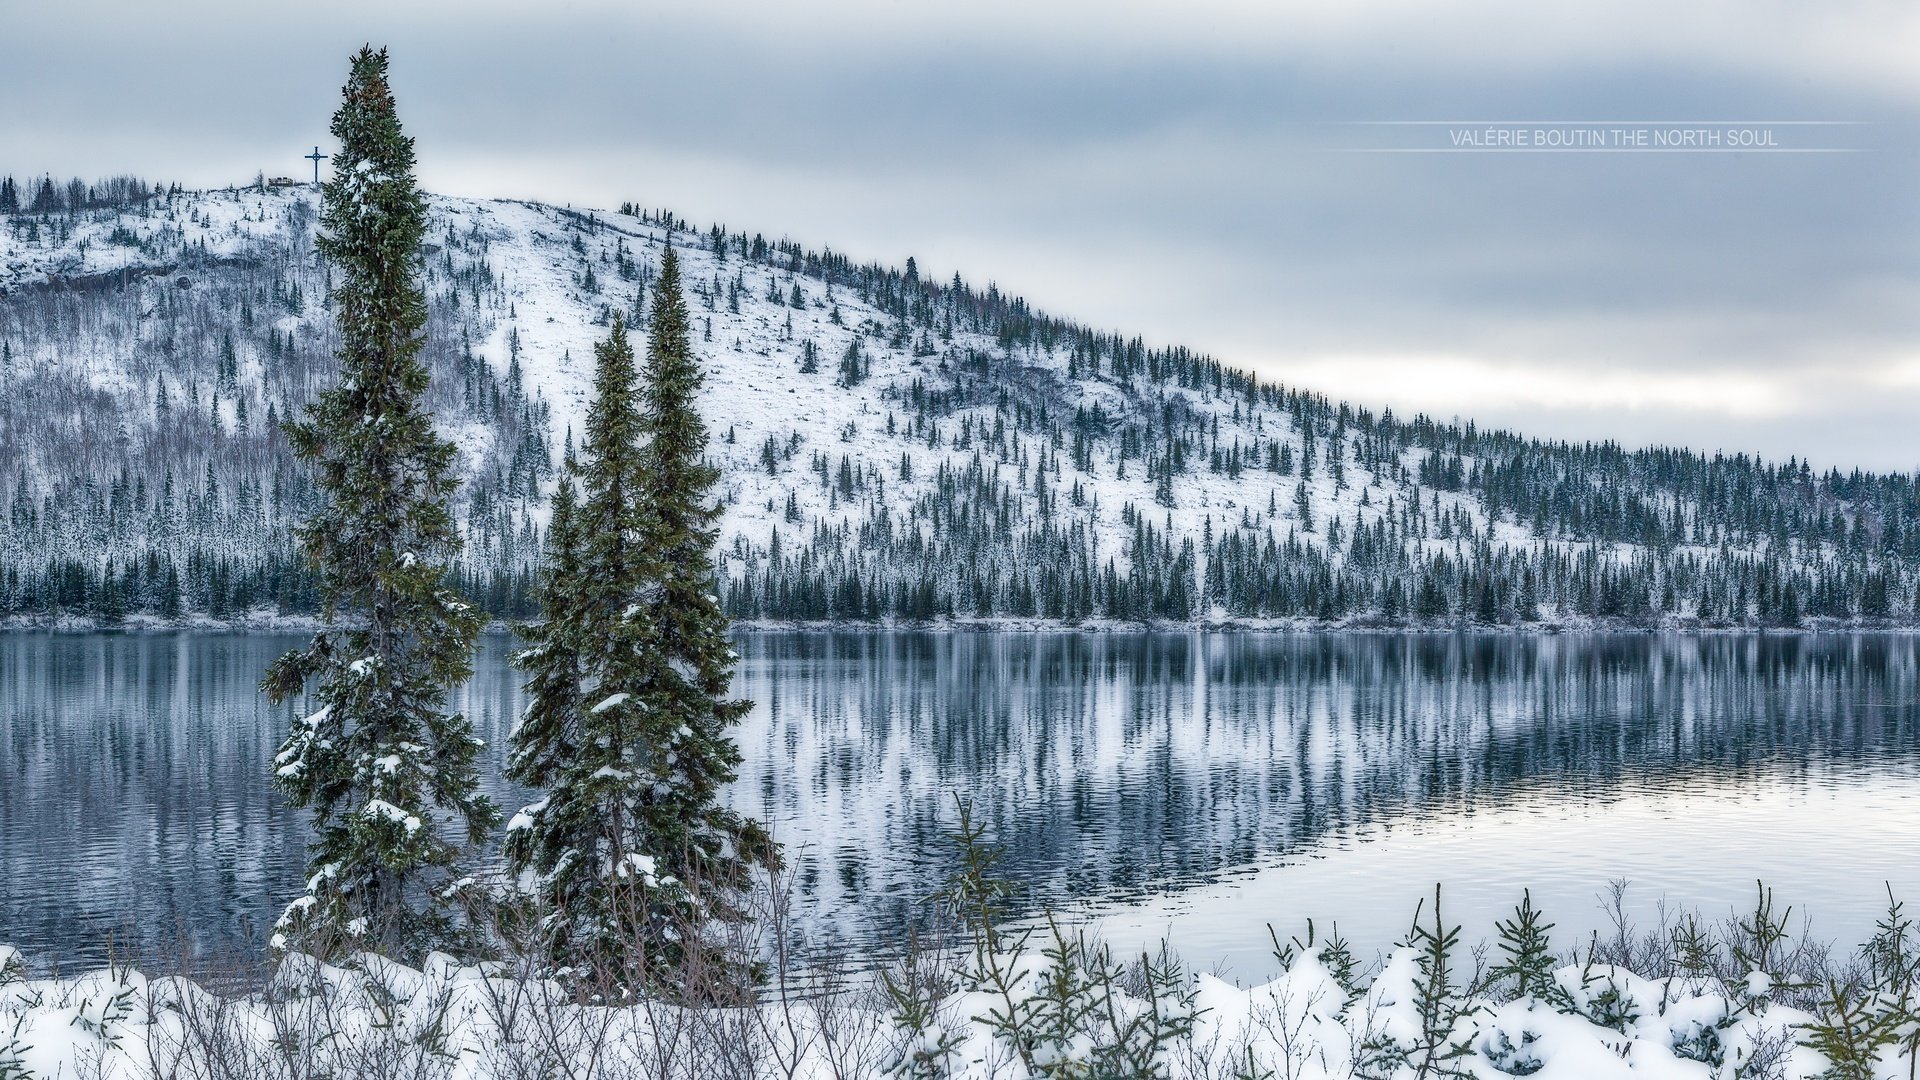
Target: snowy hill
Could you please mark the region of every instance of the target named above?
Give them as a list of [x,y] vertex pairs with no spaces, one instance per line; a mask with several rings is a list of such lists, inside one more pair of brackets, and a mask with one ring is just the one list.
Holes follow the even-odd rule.
[[[1807,619],[1912,620],[1920,552],[1912,477],[1825,474],[1738,457],[1547,442],[1379,413],[1254,380],[1204,357],[1053,319],[996,290],[875,266],[715,227],[698,231],[664,213],[600,212],[434,197],[425,265],[435,415],[463,452],[464,585],[496,612],[523,615],[552,480],[569,434],[583,431],[595,343],[616,309],[640,315],[665,243],[680,249],[707,382],[703,403],[723,477],[722,590],[735,615],[756,619],[1149,619],[1258,622],[1674,622],[1798,624]],[[311,611],[311,588],[287,534],[315,497],[276,427],[332,378],[327,269],[312,249],[317,194],[301,187],[125,197],[0,218],[0,616],[190,619]]]

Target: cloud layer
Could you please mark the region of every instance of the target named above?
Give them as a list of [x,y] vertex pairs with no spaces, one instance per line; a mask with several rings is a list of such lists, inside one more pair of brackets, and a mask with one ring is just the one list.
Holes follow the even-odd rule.
[[[391,45],[404,118],[419,140],[424,181],[438,190],[607,206],[630,199],[854,254],[1002,284],[1048,309],[1164,342],[1184,342],[1272,376],[1372,404],[1481,418],[1547,436],[1657,441],[1889,469],[1920,465],[1910,431],[1920,389],[1920,9],[1889,3],[1544,4],[1267,3],[759,3],[720,0],[700,6],[338,3],[301,10],[198,4],[0,5],[0,171],[132,172],[209,185],[305,169],[298,155],[323,136],[348,52],[366,39]],[[1412,128],[1347,126],[1352,120],[1863,120],[1857,129],[1782,129],[1785,140],[1843,139],[1863,153],[1682,155],[1368,154],[1341,151],[1429,137]]]

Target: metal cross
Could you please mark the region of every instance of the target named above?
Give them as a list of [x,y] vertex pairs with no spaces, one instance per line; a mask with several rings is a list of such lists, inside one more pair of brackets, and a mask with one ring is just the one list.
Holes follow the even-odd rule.
[[319,185],[318,169],[321,161],[328,159],[329,155],[325,155],[320,153],[317,145],[313,148],[313,152],[303,157],[313,162],[314,185]]

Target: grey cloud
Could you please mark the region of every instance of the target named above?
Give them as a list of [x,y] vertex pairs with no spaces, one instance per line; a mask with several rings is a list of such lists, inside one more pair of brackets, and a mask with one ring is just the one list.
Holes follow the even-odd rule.
[[[1528,4],[1473,4],[1454,20],[1421,22],[1391,2],[1268,18],[1257,5],[1213,4],[1188,21],[1142,6],[939,7],[856,3],[773,8],[729,1],[704,10],[601,6],[584,13],[536,14],[509,6],[271,10],[211,6],[0,9],[0,65],[11,74],[0,120],[0,170],[132,171],[206,184],[304,168],[297,155],[323,135],[348,50],[370,37],[393,45],[401,104],[433,187],[606,206],[628,199],[893,262],[914,254],[930,272],[997,281],[1051,310],[1160,341],[1189,343],[1285,379],[1294,365],[1344,354],[1475,357],[1576,379],[1593,367],[1793,381],[1920,355],[1920,92],[1884,56],[1912,34],[1912,20],[1876,3],[1796,13],[1782,5],[1703,5],[1670,17],[1648,3],[1614,5],[1614,21],[1546,15]],[[1429,118],[1598,118],[1861,119],[1867,154],[1820,157],[1395,156],[1330,152],[1328,121]],[[1678,401],[1659,408],[1488,405],[1487,418],[1536,432],[1816,454],[1821,461],[1906,467],[1903,398],[1856,389],[1776,415],[1740,417]]]

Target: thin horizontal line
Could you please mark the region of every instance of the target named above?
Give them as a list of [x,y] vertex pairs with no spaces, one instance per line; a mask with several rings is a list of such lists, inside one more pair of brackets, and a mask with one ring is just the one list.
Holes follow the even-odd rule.
[[1855,120],[1326,120],[1309,122],[1319,124],[1365,126],[1514,126],[1531,125],[1554,126],[1790,126],[1870,126],[1879,122]]
[[1730,147],[1726,148],[1648,147],[1452,147],[1426,148],[1369,148],[1327,147],[1320,150],[1337,153],[1464,154],[1513,153],[1522,154],[1572,153],[1585,154],[1626,153],[1667,154],[1705,153],[1779,154],[1872,153],[1871,149],[1853,148],[1780,148]]

